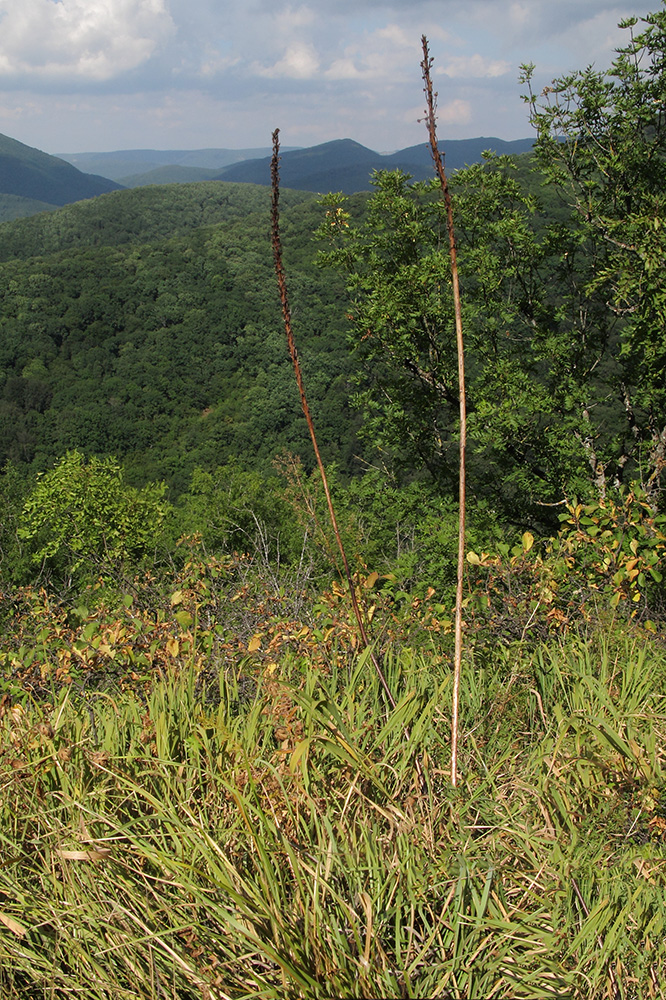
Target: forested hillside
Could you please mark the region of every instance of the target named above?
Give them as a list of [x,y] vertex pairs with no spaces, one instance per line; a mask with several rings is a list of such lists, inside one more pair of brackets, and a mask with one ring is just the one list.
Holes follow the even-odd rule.
[[106,178],[84,173],[62,160],[19,142],[4,135],[0,135],[0,219],[20,217],[45,209],[92,197],[118,188],[117,184]]
[[[268,239],[269,190],[262,186],[210,182],[120,191],[1,227],[0,451],[26,483],[74,448],[88,455],[116,456],[134,486],[165,479],[172,501],[189,491],[195,469],[213,472],[231,461],[272,481],[275,459],[288,451],[312,467],[308,436],[284,344]],[[488,543],[504,531],[554,531],[562,497],[598,498],[611,485],[629,484],[641,469],[642,483],[657,497],[661,369],[644,361],[631,338],[641,310],[608,309],[607,288],[591,277],[602,274],[605,245],[581,229],[565,192],[526,154],[518,158],[492,157],[452,176],[467,330],[468,406],[470,416],[469,485],[476,502],[472,520],[486,525]],[[285,189],[282,194],[285,253],[303,363],[324,455],[347,478],[373,466],[387,488],[408,487],[422,497],[396,530],[372,529],[384,539],[377,550],[384,567],[401,547],[400,532],[425,539],[431,516],[455,497],[456,403],[451,310],[442,244],[444,223],[436,190],[399,172],[383,171],[375,176],[375,194],[324,198]],[[410,572],[426,557],[442,572],[441,559],[425,545]]]
[[[304,452],[305,435],[279,324],[266,231],[268,191],[257,188],[216,183],[121,192],[48,215],[6,225],[3,230],[0,435],[2,458],[42,470],[68,449],[119,456],[141,481],[166,477],[172,486],[182,490],[196,464],[211,468],[235,455],[249,466],[267,465],[281,448]],[[284,192],[295,300],[303,325],[306,367],[325,432],[327,457],[349,468],[356,445],[348,408],[350,363],[343,335],[342,283],[315,271],[311,236],[322,214],[309,195]]]

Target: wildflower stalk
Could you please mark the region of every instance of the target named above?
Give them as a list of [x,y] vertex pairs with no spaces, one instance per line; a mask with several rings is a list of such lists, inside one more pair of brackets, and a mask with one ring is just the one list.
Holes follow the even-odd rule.
[[271,166],[272,200],[271,218],[272,222],[272,244],[275,270],[277,278],[286,338],[300,397],[302,409],[309,429],[317,464],[321,477],[328,507],[330,520],[340,554],[348,586],[353,610],[362,644],[368,651],[377,675],[392,708],[396,708],[396,702],[389,687],[379,662],[370,644],[352,576],[336,518],[325,469],[321,458],[313,422],[306,396],[298,354],[294,339],[283,264],[279,222],[279,128],[272,133],[273,151]]
[[459,512],[458,557],[455,623],[455,643],[451,741],[451,782],[454,787],[457,783],[457,770],[459,715],[459,699],[463,642],[462,629],[462,612],[465,554],[466,478],[465,452],[466,448],[466,410],[463,331],[454,224],[451,198],[444,163],[444,157],[439,150],[436,131],[436,95],[433,91],[430,71],[433,61],[430,57],[427,38],[422,35],[423,60],[421,66],[427,105],[425,122],[427,127],[431,152],[445,203],[449,244],[457,347],[460,419],[459,474]]

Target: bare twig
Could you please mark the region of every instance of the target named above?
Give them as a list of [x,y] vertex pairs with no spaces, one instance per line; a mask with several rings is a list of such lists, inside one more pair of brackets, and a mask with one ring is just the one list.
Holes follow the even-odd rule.
[[457,765],[459,714],[459,698],[462,656],[462,613],[465,553],[466,475],[465,451],[466,447],[466,410],[463,331],[455,236],[451,198],[442,155],[439,150],[436,132],[436,95],[433,91],[430,71],[432,63],[429,53],[427,37],[422,35],[423,60],[421,66],[427,105],[425,122],[428,130],[430,148],[446,207],[455,320],[458,366],[458,386],[460,414],[459,485],[459,517],[458,562],[455,621],[455,642],[451,750],[451,782],[454,787],[457,783]]

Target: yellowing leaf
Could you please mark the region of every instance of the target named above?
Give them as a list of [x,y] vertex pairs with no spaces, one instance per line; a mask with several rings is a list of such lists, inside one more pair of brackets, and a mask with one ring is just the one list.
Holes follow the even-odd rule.
[[248,652],[252,653],[258,650],[261,646],[261,635],[257,633],[252,638],[248,644]]
[[171,601],[170,599],[171,606],[175,606],[183,602],[183,594],[182,590],[178,590],[171,595]]
[[469,564],[477,566],[481,564],[481,560],[477,554],[473,551],[469,551],[466,557]]
[[166,644],[166,649],[169,655],[175,658],[178,656],[180,649],[180,644],[177,638],[169,638]]
[[296,744],[290,758],[289,769],[292,774],[295,773],[301,759],[306,766],[307,762],[307,758],[312,741],[312,737],[307,737]]
[[27,932],[25,928],[10,916],[0,912],[0,923],[2,923],[18,937],[24,937]]
[[68,850],[58,849],[53,852],[62,859],[67,860],[100,861],[111,855],[111,848],[100,848],[89,850]]
[[524,552],[529,552],[533,546],[534,542],[534,537],[529,531],[525,531],[522,537],[522,544]]
[[379,574],[375,571],[370,574],[364,581],[364,586],[367,590],[373,587],[379,578]]

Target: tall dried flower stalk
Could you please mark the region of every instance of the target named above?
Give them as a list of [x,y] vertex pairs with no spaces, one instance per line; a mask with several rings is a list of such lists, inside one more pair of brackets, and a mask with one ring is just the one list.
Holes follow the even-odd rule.
[[459,473],[459,514],[458,557],[455,626],[455,640],[451,751],[451,780],[454,787],[457,783],[457,770],[459,715],[459,698],[463,643],[462,630],[462,611],[465,556],[466,474],[465,452],[466,448],[466,410],[463,331],[454,224],[451,198],[444,163],[444,157],[439,150],[436,132],[436,102],[437,94],[433,92],[430,70],[433,62],[429,55],[427,37],[422,35],[423,60],[421,66],[427,105],[425,122],[427,127],[431,152],[445,203],[449,243],[455,320],[458,368],[460,420]]
[[279,128],[272,133],[273,151],[271,166],[272,198],[272,247],[286,337],[298,388],[303,412],[308,426],[319,471],[321,476],[329,512],[330,520],[340,554],[348,586],[353,610],[362,644],[367,649],[383,689],[392,708],[396,708],[396,702],[392,694],[378,660],[370,644],[356,590],[339,530],[324,466],[321,458],[311,414],[305,392],[300,364],[293,334],[282,255],[279,221]]

